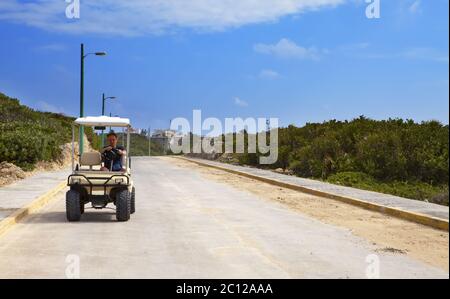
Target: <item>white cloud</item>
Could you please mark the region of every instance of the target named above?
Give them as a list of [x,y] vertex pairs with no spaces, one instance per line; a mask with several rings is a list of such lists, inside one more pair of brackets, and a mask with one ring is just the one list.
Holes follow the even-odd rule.
[[238,97],[235,97],[234,100],[235,105],[241,107],[248,107],[248,103],[246,101],[242,100]]
[[405,58],[410,59],[426,60],[445,63],[449,64],[449,54],[433,48],[412,48],[400,54]]
[[52,31],[58,31],[72,33],[89,33],[131,36],[136,35],[168,33],[181,28],[189,28],[202,31],[211,31],[224,30],[250,24],[276,21],[284,16],[295,15],[325,7],[333,7],[343,3],[348,0],[211,0],[130,0],[123,1],[111,0],[81,0],[80,19],[74,20],[69,20],[64,16],[67,4],[64,0],[36,0],[32,2],[23,2],[19,0],[0,0],[0,20],[15,22]]
[[56,113],[65,114],[65,112],[64,108],[58,107],[47,102],[43,101],[38,101],[36,104],[37,110],[45,112],[51,112]]
[[276,79],[280,77],[280,74],[277,72],[273,70],[265,69],[266,70],[262,70],[259,74],[259,78],[264,79]]
[[259,53],[273,55],[280,58],[310,59],[315,60],[320,59],[320,52],[317,48],[313,47],[306,48],[298,45],[294,42],[288,39],[284,38],[275,44],[262,44],[262,43],[254,45],[254,50]]
[[421,1],[419,0],[415,0],[409,7],[408,9],[410,13],[414,14],[422,12],[421,11]]

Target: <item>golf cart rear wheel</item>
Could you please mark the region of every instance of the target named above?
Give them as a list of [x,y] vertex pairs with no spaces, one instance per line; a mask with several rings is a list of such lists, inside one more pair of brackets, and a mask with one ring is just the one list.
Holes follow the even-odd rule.
[[121,190],[116,193],[116,217],[118,221],[123,221],[121,222],[127,221],[130,219],[131,209],[131,197],[129,191],[126,189],[122,190]]
[[132,187],[131,198],[130,206],[131,205],[130,213],[133,214],[135,213],[135,187]]
[[80,221],[82,212],[81,203],[80,197],[81,199],[81,197],[79,192],[75,190],[71,190],[66,193],[66,216],[68,221],[73,222]]

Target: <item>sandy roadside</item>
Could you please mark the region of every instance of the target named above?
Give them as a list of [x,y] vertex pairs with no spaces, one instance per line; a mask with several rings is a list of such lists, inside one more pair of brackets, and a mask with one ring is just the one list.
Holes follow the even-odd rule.
[[377,251],[406,255],[410,257],[440,268],[449,271],[449,233],[404,220],[399,219],[371,211],[362,209],[354,206],[330,199],[315,196],[284,188],[279,187],[216,169],[200,166],[194,163],[168,157],[161,158],[167,159],[177,166],[191,169],[200,172],[202,176],[220,183],[227,184],[237,189],[249,192],[258,196],[262,199],[276,201],[295,211],[316,219],[322,222],[348,229],[355,235],[365,239],[377,247]]

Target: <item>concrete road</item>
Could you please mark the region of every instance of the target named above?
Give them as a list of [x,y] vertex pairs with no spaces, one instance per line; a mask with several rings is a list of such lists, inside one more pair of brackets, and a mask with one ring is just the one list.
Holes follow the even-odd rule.
[[376,277],[378,273],[381,278],[448,278],[448,273],[420,263],[402,255],[374,253],[372,245],[361,239],[354,237],[349,231],[324,224],[288,209],[278,204],[235,189],[227,185],[210,181],[193,170],[178,167],[168,161],[155,158],[140,158],[133,161],[135,182],[137,191],[137,212],[128,223],[118,223],[112,210],[87,210],[80,223],[67,223],[65,217],[65,208],[63,196],[26,220],[0,239],[0,278],[63,278],[68,277],[95,278],[357,278]]

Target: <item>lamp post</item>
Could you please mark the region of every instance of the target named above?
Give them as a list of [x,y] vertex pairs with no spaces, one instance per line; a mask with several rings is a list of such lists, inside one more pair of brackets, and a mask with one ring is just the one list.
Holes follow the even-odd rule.
[[[109,100],[113,100],[117,98],[115,97],[105,97],[105,95],[103,92],[102,97],[102,116],[106,115],[105,114],[105,104],[106,100],[111,99]],[[101,137],[102,135],[101,141],[102,139],[101,143],[102,147],[104,146],[104,130],[102,130]]]
[[[81,53],[80,57],[81,59],[80,90],[80,117],[84,117],[84,60],[87,56],[92,55],[101,56],[105,56],[107,52],[96,52],[85,54],[84,53],[84,44],[81,44]],[[80,134],[79,143],[79,152],[80,156],[83,152],[84,144],[84,127],[80,125],[80,129],[79,134]]]
[[148,130],[148,142],[149,140],[148,147],[148,154],[149,152],[148,156],[151,156],[151,128],[149,125]]

